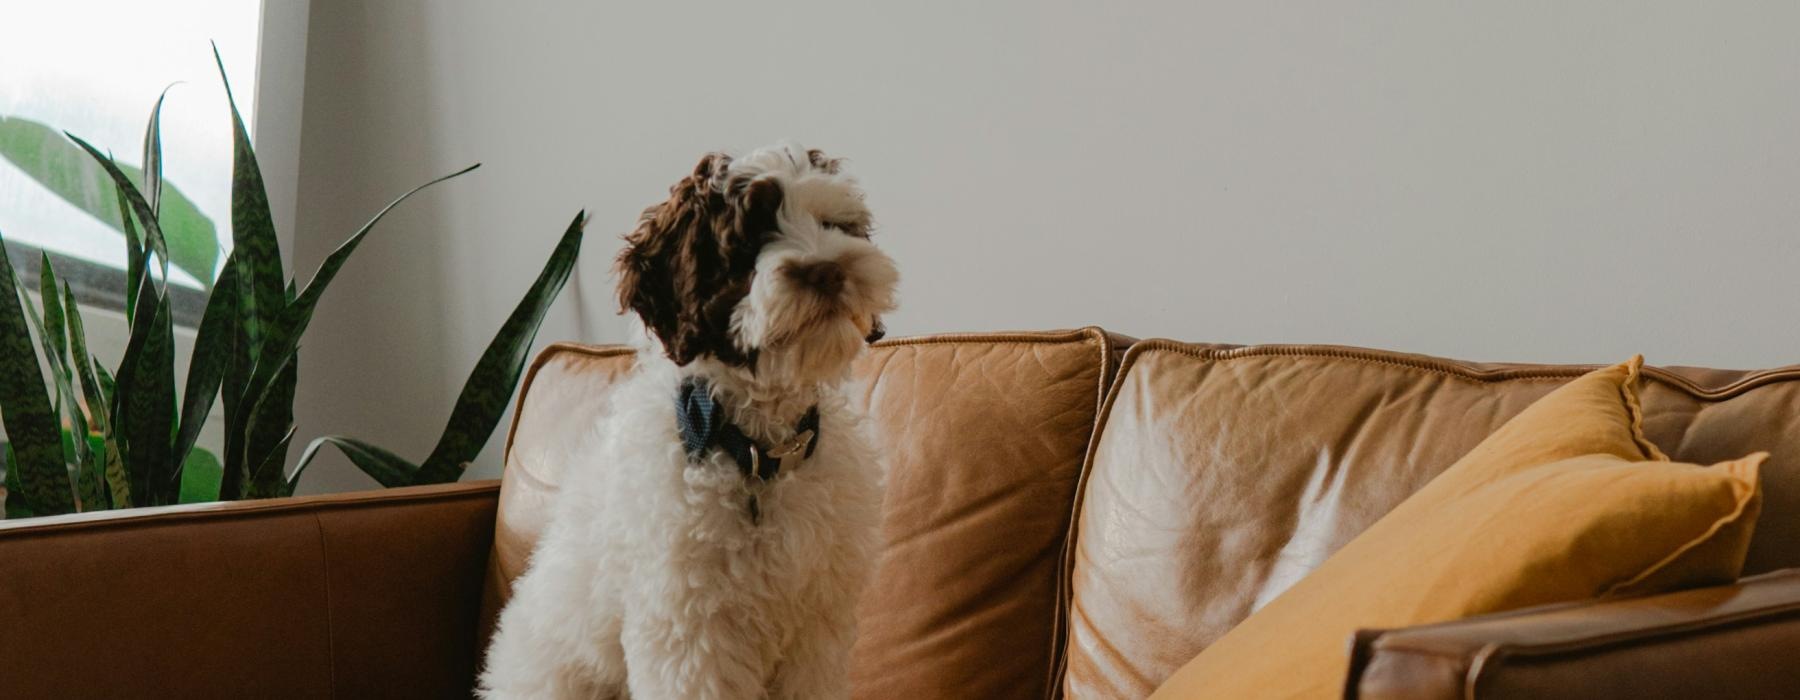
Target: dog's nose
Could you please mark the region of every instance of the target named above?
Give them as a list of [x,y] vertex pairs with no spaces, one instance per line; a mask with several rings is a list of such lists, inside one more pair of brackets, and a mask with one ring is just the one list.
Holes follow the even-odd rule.
[[880,340],[886,336],[887,331],[881,319],[877,316],[871,320],[871,329],[865,339],[866,342],[871,344]]
[[843,291],[847,275],[841,265],[834,261],[825,261],[787,267],[787,274],[796,282],[825,296],[834,297]]

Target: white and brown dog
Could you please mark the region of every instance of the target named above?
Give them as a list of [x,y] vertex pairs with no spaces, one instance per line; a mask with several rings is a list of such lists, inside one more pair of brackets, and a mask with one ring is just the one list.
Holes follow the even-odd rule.
[[857,183],[821,152],[780,144],[737,159],[711,154],[671,189],[670,199],[646,210],[618,260],[620,303],[639,318],[645,331],[634,370],[615,387],[607,416],[597,425],[591,459],[570,465],[545,532],[501,617],[480,686],[487,698],[845,698],[856,600],[871,572],[878,539],[881,469],[862,420],[841,392],[852,361],[882,331],[880,315],[893,309],[898,270],[869,240],[870,218]]

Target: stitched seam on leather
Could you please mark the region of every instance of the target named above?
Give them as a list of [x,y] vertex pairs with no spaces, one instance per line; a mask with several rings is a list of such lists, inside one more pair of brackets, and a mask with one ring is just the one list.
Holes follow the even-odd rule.
[[[1064,630],[1055,663],[1051,700],[1057,700],[1065,696],[1068,671],[1068,649],[1072,632],[1072,599],[1073,571],[1079,543],[1080,523],[1085,503],[1085,495],[1099,444],[1113,408],[1131,367],[1146,350],[1142,340],[1131,346],[1114,368],[1097,413],[1081,468],[1071,514],[1070,531],[1065,540],[1064,578],[1068,581],[1067,590],[1059,590],[1059,597],[1066,596],[1068,600],[1059,600],[1059,615],[1068,616],[1068,629]],[[1103,362],[1113,363],[1109,353]]]
[[[1242,346],[1224,349],[1195,347],[1181,341],[1157,338],[1140,341],[1132,347],[1166,350],[1201,359],[1219,361],[1252,357],[1282,356],[1289,357],[1312,357],[1355,360],[1438,373],[1457,378],[1484,383],[1521,380],[1542,380],[1576,377],[1606,365],[1574,365],[1539,368],[1510,368],[1483,370],[1434,358],[1402,356],[1355,348],[1284,345]],[[1665,370],[1649,367],[1642,370],[1643,376],[1700,399],[1723,401],[1768,384],[1800,380],[1800,366],[1760,370],[1720,387],[1706,388]]]
[[1628,642],[1651,641],[1717,628],[1747,623],[1756,624],[1771,624],[1785,622],[1800,612],[1800,600],[1722,616],[1633,630],[1627,630],[1580,639],[1554,643],[1505,645],[1511,654],[1520,655],[1542,656],[1604,648]]
[[[1800,612],[1800,601],[1791,601],[1713,617],[1625,630],[1586,637],[1534,644],[1508,643],[1493,643],[1513,655],[1544,656],[1603,648],[1636,641],[1649,641],[1743,623],[1770,624],[1785,622]],[[1384,639],[1379,642],[1379,651],[1449,658],[1461,658],[1465,654],[1422,646],[1402,640]]]
[[546,347],[534,360],[528,369],[518,393],[502,456],[502,470],[510,459],[510,454],[527,396],[541,368],[559,355],[567,353],[599,358],[630,354],[634,352],[630,347],[621,345],[608,345],[602,346],[563,342],[557,342]]
[[[366,497],[356,496],[354,500],[316,500],[307,497],[228,502],[221,508],[216,504],[205,504],[212,507],[190,510],[183,506],[173,506],[114,511],[118,515],[102,519],[55,523],[36,523],[32,520],[14,521],[20,526],[0,528],[0,541],[15,536],[24,537],[84,530],[134,527],[192,520],[231,520],[293,513],[320,512],[377,507],[399,504],[411,504],[483,499],[498,494],[499,482],[471,482],[468,487],[451,490],[434,490],[429,492],[392,494],[386,491],[370,491]],[[165,508],[173,512],[142,512],[161,511]]]
[[1062,687],[1066,671],[1067,640],[1072,614],[1072,574],[1075,540],[1078,534],[1078,520],[1086,486],[1091,454],[1101,425],[1100,410],[1106,403],[1112,383],[1116,378],[1114,364],[1114,346],[1111,338],[1101,327],[1091,326],[1081,330],[1098,344],[1100,369],[1096,401],[1095,417],[1078,471],[1060,556],[1051,641],[1052,645],[1046,685],[1046,699],[1056,700],[1063,695]]
[[322,517],[315,511],[315,525],[318,531],[323,575],[324,610],[326,623],[327,655],[331,697],[337,698],[335,642],[336,629],[333,623],[331,593],[331,581],[328,549]]
[[[870,348],[878,348],[959,343],[968,344],[1038,344],[1086,341],[1094,334],[1105,335],[1098,327],[1090,326],[1067,331],[971,333],[945,333],[890,339],[871,344]],[[561,354],[567,353],[597,358],[604,358],[633,354],[637,351],[628,345],[557,342],[546,347],[529,367],[516,402],[503,453],[502,470],[509,461],[526,398],[540,369]]]

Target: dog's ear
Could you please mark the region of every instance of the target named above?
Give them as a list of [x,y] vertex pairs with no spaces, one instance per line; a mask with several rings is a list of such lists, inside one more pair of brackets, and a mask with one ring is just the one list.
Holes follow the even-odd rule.
[[728,365],[743,366],[754,363],[754,349],[737,347],[730,334],[730,317],[738,302],[747,295],[760,247],[774,230],[782,196],[780,184],[771,180],[729,181],[730,157],[711,153],[701,159],[691,174],[671,187],[669,199],[645,211],[636,230],[625,236],[626,246],[616,261],[620,310],[635,312],[662,343],[670,359],[682,366],[703,355],[712,355]]
[[741,182],[733,182],[732,187],[736,192],[735,212],[734,220],[720,232],[724,239],[723,244],[729,248],[747,245],[760,246],[768,232],[776,230],[779,226],[777,218],[784,199],[784,190],[774,178],[764,177]]

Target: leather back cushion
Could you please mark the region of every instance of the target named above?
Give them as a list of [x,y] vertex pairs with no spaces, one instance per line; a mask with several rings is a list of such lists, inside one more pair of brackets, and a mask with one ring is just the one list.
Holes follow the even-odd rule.
[[0,522],[0,696],[7,698],[331,698],[466,697],[474,682],[479,650],[474,637],[481,568],[489,552],[496,483],[489,481],[352,493],[90,513]]
[[[1114,340],[1095,329],[1064,332],[945,335],[883,341],[859,362],[853,396],[867,407],[888,460],[883,557],[860,609],[860,636],[853,655],[852,681],[858,698],[1042,698],[1051,688],[1059,627],[1061,577],[1076,488],[1095,417],[1114,362]],[[487,620],[499,609],[544,524],[545,504],[601,415],[606,388],[631,366],[627,349],[557,345],[542,354],[527,381],[509,450],[488,587]]]
[[[1102,419],[1084,485],[1071,575],[1071,616],[1063,689],[1069,697],[1141,697],[1261,605],[1276,596],[1525,407],[1592,367],[1472,364],[1397,353],[1319,346],[1235,347],[1145,341],[1128,353]],[[1765,449],[1773,453],[1763,470],[1765,505],[1745,567],[1746,575],[1800,564],[1800,380],[1800,368],[1751,372],[1647,368],[1642,388],[1646,436],[1676,461],[1711,464]]]

